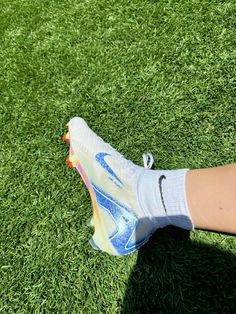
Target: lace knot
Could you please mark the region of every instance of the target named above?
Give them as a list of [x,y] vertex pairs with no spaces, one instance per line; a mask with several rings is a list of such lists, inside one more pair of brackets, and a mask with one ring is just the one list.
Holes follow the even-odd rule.
[[143,157],[144,168],[151,169],[153,165],[154,161],[153,155],[150,153],[145,153],[142,155]]

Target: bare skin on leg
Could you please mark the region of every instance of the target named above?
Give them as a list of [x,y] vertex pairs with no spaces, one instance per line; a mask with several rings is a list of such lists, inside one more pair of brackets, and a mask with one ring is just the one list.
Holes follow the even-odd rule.
[[186,191],[188,206],[195,228],[205,229],[226,232],[236,234],[236,163],[228,165],[211,168],[191,170],[187,172],[186,181]]

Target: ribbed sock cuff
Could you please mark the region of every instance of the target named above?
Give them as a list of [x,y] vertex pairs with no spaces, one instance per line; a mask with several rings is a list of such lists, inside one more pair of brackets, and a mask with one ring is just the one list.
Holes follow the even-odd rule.
[[166,212],[171,225],[174,225],[181,228],[189,230],[193,230],[194,228],[188,207],[186,195],[186,176],[188,169],[181,169],[179,170],[167,171],[165,175],[166,180],[162,180],[162,192],[163,198],[162,207]]
[[186,174],[189,169],[169,170],[149,170],[145,169],[142,173],[138,185],[138,200],[143,212],[154,224],[156,228],[162,228],[168,225],[173,225],[184,229],[193,230],[194,228],[188,206],[186,196]]

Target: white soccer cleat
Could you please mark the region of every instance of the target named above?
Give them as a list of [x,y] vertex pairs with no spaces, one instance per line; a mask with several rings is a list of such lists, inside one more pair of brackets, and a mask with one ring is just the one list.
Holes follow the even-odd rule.
[[146,218],[150,216],[140,208],[137,195],[137,186],[140,174],[144,171],[144,168],[136,165],[132,162],[126,159],[108,144],[106,143],[91,130],[83,119],[77,117],[70,120],[68,124],[68,132],[63,138],[70,143],[70,152],[67,161],[70,166],[74,167],[78,170],[90,193],[93,207],[93,216],[88,225],[94,226],[95,230],[94,234],[90,242],[93,248],[101,250],[113,255],[125,255],[134,251],[146,243],[155,230],[154,224]]

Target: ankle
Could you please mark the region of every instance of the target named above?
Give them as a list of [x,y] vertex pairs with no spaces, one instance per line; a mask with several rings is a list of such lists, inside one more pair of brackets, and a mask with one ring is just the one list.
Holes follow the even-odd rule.
[[145,214],[156,224],[156,228],[162,228],[168,225],[174,225],[188,230],[192,230],[193,226],[186,199],[185,184],[186,174],[189,169],[171,170],[147,170],[145,169],[139,178],[138,187],[138,197],[140,206]]

